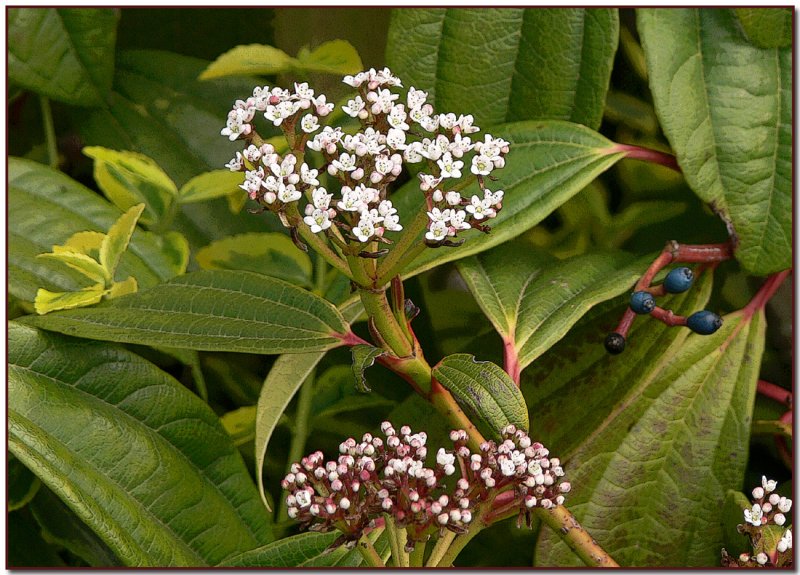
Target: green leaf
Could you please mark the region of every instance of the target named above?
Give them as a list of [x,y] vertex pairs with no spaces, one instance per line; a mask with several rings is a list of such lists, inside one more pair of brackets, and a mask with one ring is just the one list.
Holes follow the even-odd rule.
[[580,8],[522,9],[514,8],[492,9],[436,8],[393,10],[386,52],[389,66],[401,77],[405,85],[428,91],[430,101],[439,113],[473,114],[479,127],[529,119],[550,119],[567,120],[599,128],[619,33],[617,9]]
[[106,289],[103,284],[99,284],[74,292],[53,292],[40,288],[37,292],[34,303],[36,313],[41,314],[46,314],[55,311],[73,309],[93,305],[101,301]]
[[315,72],[335,74],[340,75],[355,74],[363,70],[363,65],[357,50],[348,42],[344,40],[332,40],[323,43],[311,51],[304,49],[299,52],[296,61],[296,68],[306,72]]
[[748,43],[739,32],[732,11],[716,9],[639,9],[637,20],[645,51],[656,111],[688,183],[694,192],[731,223],[739,240],[735,255],[749,273],[764,275],[791,267],[792,113],[792,49],[759,49]]
[[290,71],[297,61],[282,50],[271,46],[259,44],[237,46],[227,51],[206,67],[199,76],[200,81],[235,75],[274,75]]
[[36,257],[45,258],[60,262],[79,272],[93,282],[103,285],[108,278],[107,270],[96,260],[87,255],[66,249],[62,246],[53,246],[54,252],[40,254]]
[[[271,437],[281,417],[292,398],[305,380],[325,355],[325,351],[283,355],[276,360],[269,372],[262,386],[258,401],[255,434],[255,466],[256,480],[264,505],[270,509],[265,493],[262,475],[268,445]],[[352,322],[363,312],[359,299],[355,298],[340,306],[342,316],[346,322]]]
[[276,277],[301,286],[311,287],[312,264],[309,256],[298,249],[287,235],[279,232],[270,233],[249,233],[226,237],[199,250],[194,257],[203,269],[245,270]]
[[[599,134],[583,126],[559,121],[529,121],[498,126],[492,130],[493,135],[508,140],[511,144],[504,169],[497,171],[498,181],[492,184],[492,189],[503,189],[505,193],[502,210],[497,217],[488,221],[492,229],[491,234],[463,233],[466,244],[454,249],[429,249],[411,263],[410,267],[403,271],[403,276],[408,277],[450,261],[478,253],[500,244],[530,229],[624,156],[616,151],[615,144]],[[411,182],[399,190],[392,199],[399,213],[410,214],[418,212],[423,204],[417,182]],[[461,193],[467,197],[480,192],[476,182]]]
[[154,160],[142,154],[129,151],[118,151],[97,146],[88,146],[83,148],[83,153],[94,160],[94,177],[103,192],[109,200],[122,210],[126,210],[140,203],[144,203],[146,207],[141,217],[142,224],[152,226],[161,220],[169,210],[178,192],[174,183]]
[[190,253],[190,247],[188,241],[180,232],[174,231],[168,231],[155,237],[156,242],[160,245],[161,251],[165,258],[169,259],[170,265],[177,276],[185,273],[188,265]]
[[232,558],[219,566],[222,567],[296,567],[308,561],[324,556],[327,549],[341,534],[336,531],[326,533],[319,533],[309,532],[296,535],[279,540],[262,547],[244,552]]
[[92,567],[122,567],[120,560],[98,535],[94,532],[65,504],[49,489],[44,487],[31,504],[31,511],[42,529],[45,539],[64,547],[85,561]]
[[99,259],[99,251],[106,234],[100,232],[85,231],[81,232],[77,232],[66,240],[63,247],[89,256],[95,259]]
[[730,556],[736,557],[743,552],[752,553],[753,549],[749,539],[746,535],[738,532],[737,526],[743,523],[744,519],[743,513],[745,509],[751,508],[751,504],[748,498],[742,492],[732,489],[727,491],[723,505],[720,521],[723,527],[723,533],[724,547]]
[[[724,536],[718,514],[728,489],[740,487],[747,461],[750,422],[764,339],[764,323],[761,311],[751,318],[741,312],[725,316],[722,328],[712,336],[691,335],[686,328],[668,328],[654,321],[641,322],[623,355],[610,357],[602,349],[602,332],[591,344],[578,333],[528,369],[538,392],[528,398],[541,408],[536,426],[577,447],[569,451],[556,440],[546,445],[565,460],[566,472],[573,486],[567,503],[581,524],[620,565],[643,567],[670,566],[697,567],[717,564]],[[541,565],[577,566],[577,558],[553,532],[545,531],[536,556]],[[678,297],[677,313],[687,314],[698,308],[692,301],[708,297],[710,281],[704,281],[697,295]],[[577,429],[579,437],[571,437],[570,431]],[[537,400],[545,391],[550,398]],[[552,375],[536,378],[538,372]]]
[[354,376],[356,389],[361,392],[366,393],[371,391],[367,383],[365,375],[365,371],[374,364],[376,359],[385,353],[382,349],[369,345],[359,344],[351,347],[352,361],[352,372]]
[[24,463],[78,515],[127,566],[210,566],[248,546],[257,546],[267,541],[267,520],[243,462],[211,410],[167,374],[132,353],[108,344],[77,340],[11,323],[9,327],[9,383],[8,430],[10,451]]
[[116,30],[119,14],[117,10],[81,7],[74,9],[32,8],[13,8],[8,10],[8,73],[10,81],[53,99],[80,106],[92,106],[103,105],[109,98],[114,68],[114,54],[116,39]]
[[255,430],[256,406],[245,406],[226,413],[219,419],[226,431],[231,437],[234,443],[237,447],[247,443],[255,439]]
[[129,209],[113,224],[104,238],[101,244],[99,252],[99,261],[101,265],[106,271],[107,277],[113,280],[117,266],[123,253],[127,248],[134,231],[136,230],[136,225],[145,208],[145,204],[139,204]]
[[227,197],[233,194],[246,197],[246,195],[239,186],[244,180],[243,174],[239,172],[234,172],[224,169],[220,169],[199,174],[182,186],[178,193],[178,201],[183,204],[206,201],[214,198]]
[[624,252],[594,252],[561,261],[544,252],[518,241],[505,244],[476,256],[458,261],[458,269],[479,304],[505,342],[513,346],[522,370],[550,347],[564,337],[571,327],[594,305],[612,298],[630,289],[647,267],[652,258],[637,258]]
[[111,299],[132,293],[138,292],[138,284],[135,278],[131,276],[125,280],[120,282],[115,282],[108,291],[107,297]]
[[185,275],[143,291],[106,302],[100,306],[68,311],[54,315],[24,318],[26,322],[41,328],[86,338],[131,343],[215,351],[230,351],[269,354],[323,351],[341,345],[341,336],[348,331],[348,326],[337,309],[327,301],[305,290],[278,279],[243,271],[203,271]]
[[503,428],[509,424],[513,424],[520,428],[527,430],[529,426],[528,411],[523,397],[519,389],[505,372],[498,366],[490,362],[483,362],[475,360],[474,356],[467,354],[453,354],[445,358],[433,368],[433,375],[440,384],[451,392],[458,403],[467,409],[468,414],[475,414],[484,424],[484,429],[488,430],[492,436],[498,437]]
[[39,490],[41,484],[38,478],[14,456],[10,452],[7,456],[7,500],[8,512],[14,511],[27,505],[36,495]]
[[778,48],[791,46],[792,40],[792,7],[785,8],[734,8],[735,13],[744,31],[751,43],[760,48]]
[[[84,277],[60,264],[35,257],[41,253],[50,251],[55,244],[65,245],[74,234],[88,230],[104,234],[121,215],[120,211],[97,194],[58,171],[31,161],[10,157],[8,161],[9,211],[8,245],[9,269],[9,292],[23,301],[33,302],[38,287],[43,287],[49,291],[76,291],[84,287],[86,282]],[[121,259],[118,271],[121,277],[135,276],[141,287],[148,287],[174,276],[177,272],[152,233],[138,231]],[[80,234],[74,241],[91,251],[98,236]],[[77,251],[82,251],[69,243]]]

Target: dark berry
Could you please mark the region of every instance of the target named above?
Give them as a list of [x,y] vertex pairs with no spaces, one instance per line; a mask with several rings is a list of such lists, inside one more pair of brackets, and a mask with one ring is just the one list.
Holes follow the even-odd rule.
[[679,267],[670,271],[666,277],[663,283],[664,288],[667,293],[682,293],[688,290],[691,286],[693,282],[693,273],[691,269],[687,267]]
[[710,311],[702,310],[695,313],[688,317],[687,322],[687,326],[696,333],[703,335],[709,335],[714,333],[722,326],[723,320],[716,314]]
[[630,301],[630,307],[636,314],[648,314],[652,312],[656,305],[653,296],[649,292],[643,291],[637,291],[632,294]]
[[624,351],[626,342],[625,337],[618,333],[612,332],[607,335],[604,342],[605,347],[608,353],[615,355],[619,354]]

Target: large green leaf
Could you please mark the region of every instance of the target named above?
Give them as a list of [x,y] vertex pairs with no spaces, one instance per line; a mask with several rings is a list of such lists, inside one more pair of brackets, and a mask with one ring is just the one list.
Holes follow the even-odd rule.
[[[262,477],[262,471],[269,441],[285,410],[292,398],[306,379],[325,355],[325,351],[296,354],[287,354],[278,358],[269,372],[260,391],[256,416],[255,445],[256,472],[257,482],[264,504],[268,507]],[[346,322],[354,322],[364,310],[359,299],[352,299],[341,306],[341,314]]]
[[513,347],[522,370],[563,336],[595,304],[615,297],[631,287],[647,267],[648,262],[623,252],[594,252],[560,261],[547,253],[520,242],[509,242],[487,252],[458,261],[458,269],[479,304],[505,342]]
[[479,126],[528,119],[555,119],[575,121],[596,129],[600,125],[614,57],[617,48],[619,23],[616,9],[597,8],[503,9],[426,8],[414,9],[402,8],[393,11],[387,46],[387,59],[390,66],[404,81],[404,85],[426,90],[437,111],[473,114]]
[[[529,399],[541,408],[539,427],[548,432],[537,435],[554,438],[547,446],[563,455],[573,488],[569,498],[571,511],[604,549],[622,565],[641,567],[692,567],[717,565],[724,538],[718,514],[728,489],[741,485],[747,460],[750,421],[764,340],[764,323],[762,313],[749,318],[739,313],[726,316],[724,326],[713,336],[692,335],[686,328],[668,328],[652,320],[638,320],[622,355],[609,357],[603,349],[598,324],[589,324],[532,364],[527,374],[535,387]],[[578,559],[552,532],[544,532],[536,558],[541,565],[578,565]],[[708,296],[710,284],[707,280],[675,300],[678,313],[695,311]]]
[[[511,144],[505,168],[494,173],[499,178],[489,186],[492,190],[503,189],[505,193],[503,208],[496,218],[488,221],[492,229],[490,234],[462,233],[466,243],[458,248],[429,249],[416,259],[402,274],[407,277],[429,269],[438,265],[484,251],[522,233],[534,226],[624,156],[624,152],[618,151],[615,144],[599,134],[581,125],[560,121],[529,121],[503,125],[492,129],[492,135],[508,140]],[[410,182],[395,194],[392,199],[400,214],[414,214],[420,210],[424,201],[417,182]],[[479,193],[478,186],[476,182],[461,193],[467,196]]]
[[193,566],[212,565],[242,550],[268,542],[266,516],[242,461],[213,412],[171,377],[138,356],[115,346],[64,337],[12,323],[9,328],[9,397],[8,430],[10,451],[26,465],[80,517],[127,566]]
[[185,275],[143,291],[117,298],[95,307],[78,309],[36,317],[26,317],[24,321],[45,329],[92,339],[203,350],[244,352],[269,354],[323,351],[341,345],[341,338],[350,328],[334,305],[312,293],[272,277],[241,271],[202,271]]
[[75,9],[56,8],[14,8],[8,10],[8,79],[19,85],[59,101],[82,106],[97,106],[106,103],[109,96],[114,68],[114,57],[118,11],[83,7]]
[[499,437],[501,430],[509,424],[514,424],[519,428],[527,430],[529,426],[528,411],[522,394],[512,379],[498,366],[488,361],[477,361],[474,356],[467,354],[454,354],[446,357],[433,368],[433,375],[440,384],[451,392],[459,404],[483,423],[483,429],[495,437]]
[[739,31],[732,11],[717,9],[640,9],[637,21],[647,59],[650,85],[659,118],[689,185],[697,195],[730,221],[739,239],[736,256],[749,273],[768,274],[791,267],[792,117],[792,48],[760,49],[750,44]]
[[750,7],[752,8],[734,8],[736,15],[749,40],[755,45],[761,48],[791,47],[793,31],[792,21],[793,11],[792,7],[772,8]]
[[[62,244],[75,233],[86,230],[106,233],[122,213],[97,194],[60,172],[35,162],[17,158],[8,158],[9,211],[8,247],[9,267],[9,292],[24,301],[33,301],[39,286],[52,291],[74,291],[87,286],[87,278],[59,263],[36,257],[40,253],[51,252],[53,245]],[[153,234],[137,230],[121,259],[118,271],[121,278],[135,276],[141,289],[172,277],[181,272]]]

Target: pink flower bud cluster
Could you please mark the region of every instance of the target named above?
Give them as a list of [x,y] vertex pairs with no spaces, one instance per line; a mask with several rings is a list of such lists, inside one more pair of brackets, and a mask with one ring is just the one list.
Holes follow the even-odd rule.
[[550,458],[548,450],[539,443],[531,441],[526,433],[511,426],[503,430],[503,442],[488,441],[482,444],[479,453],[472,453],[467,446],[467,434],[462,430],[452,431],[453,450],[439,449],[435,455],[435,466],[424,465],[428,454],[426,433],[412,433],[408,426],[400,427],[399,434],[388,421],[380,426],[385,438],[364,434],[361,443],[352,438],[341,443],[338,460],[325,462],[322,452],[315,452],[293,465],[281,484],[289,493],[286,499],[289,516],[313,530],[326,531],[339,528],[346,540],[357,540],[366,528],[374,526],[374,520],[384,514],[389,515],[398,527],[407,529],[409,551],[417,542],[427,540],[433,533],[448,530],[462,534],[480,514],[487,523],[500,513],[516,510],[525,515],[535,506],[549,508],[563,503],[571,484],[560,481],[563,471],[557,458]]

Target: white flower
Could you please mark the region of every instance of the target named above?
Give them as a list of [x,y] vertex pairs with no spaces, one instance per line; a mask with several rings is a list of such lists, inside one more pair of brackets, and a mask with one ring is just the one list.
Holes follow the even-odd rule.
[[461,133],[466,134],[474,133],[480,131],[480,128],[476,126],[473,126],[474,119],[472,115],[461,115],[456,123],[455,130]]
[[481,200],[477,195],[473,195],[471,199],[471,204],[466,206],[466,210],[473,215],[476,220],[480,220],[486,218],[491,218],[496,215],[496,211],[492,208],[490,203],[485,200]]
[[455,456],[446,452],[444,448],[440,448],[437,453],[436,460],[438,464],[442,466],[449,465],[453,465],[455,461]]
[[356,155],[351,155],[345,152],[340,155],[338,159],[336,159],[331,162],[331,166],[335,168],[336,170],[346,172],[353,172],[356,168]]
[[408,130],[409,126],[406,122],[408,115],[403,104],[397,104],[392,107],[387,117],[387,121],[392,128],[403,130]]
[[514,464],[512,460],[507,458],[503,458],[500,462],[500,469],[501,473],[505,476],[510,476],[514,475],[516,469]]
[[412,86],[409,90],[407,97],[407,102],[409,109],[417,109],[421,107],[426,101],[428,93],[421,90],[417,90]]
[[310,169],[306,163],[303,163],[301,166],[300,177],[301,175],[301,181],[306,184],[312,186],[318,186],[319,182],[317,178],[318,174],[318,170],[314,169]]
[[[406,140],[406,133],[404,130],[397,128],[390,128],[390,129],[386,137],[386,141],[387,145],[396,150],[402,150],[406,148],[405,142]],[[422,159],[420,155],[420,157],[418,161]]]
[[292,154],[287,154],[280,164],[274,163],[270,164],[270,169],[275,176],[279,178],[286,178],[294,173],[294,168],[298,159]]
[[312,202],[315,208],[322,210],[326,210],[329,208],[330,200],[333,198],[332,194],[327,193],[327,191],[324,187],[320,187],[313,190],[312,195]]
[[228,118],[226,123],[226,127],[221,130],[220,134],[228,137],[231,142],[242,136],[247,136],[252,130],[252,126],[249,124],[248,115],[246,111],[239,109],[234,109],[228,114]]
[[403,155],[404,160],[409,163],[419,163],[425,158],[421,155],[422,145],[420,142],[416,141],[407,145],[404,150]]
[[446,130],[452,130],[456,123],[457,119],[454,113],[448,113],[446,114],[439,114],[439,125]]
[[358,190],[354,190],[347,186],[343,186],[341,189],[343,199],[337,203],[337,207],[342,210],[351,212],[360,211],[364,203],[361,198],[361,195]]
[[481,154],[476,154],[472,159],[471,172],[476,175],[489,175],[494,168],[494,164],[490,158]]
[[403,228],[403,226],[399,224],[399,216],[396,214],[389,214],[384,216],[384,220],[383,224],[386,229],[390,231],[401,231]]
[[773,517],[773,519],[774,523],[780,526],[783,526],[786,520],[785,516],[781,513],[776,513]]
[[457,178],[461,177],[461,168],[465,165],[463,161],[454,160],[450,152],[445,152],[437,162],[437,163],[440,168],[442,178]]
[[450,151],[454,157],[461,158],[463,154],[472,150],[472,145],[469,137],[462,137],[460,133],[456,133],[447,150]]
[[380,195],[377,189],[368,187],[360,183],[356,188],[360,196],[360,198],[364,204],[370,204],[378,201]]
[[353,232],[362,243],[368,242],[375,232],[375,230],[372,219],[369,215],[362,212],[362,215],[357,226],[353,228]]
[[347,105],[341,107],[348,116],[355,118],[366,119],[368,114],[365,108],[365,103],[361,97],[362,96],[356,96],[355,98],[348,101]]
[[449,191],[444,196],[446,201],[448,205],[453,206],[460,205],[462,199],[460,193],[456,191]]
[[229,163],[225,164],[228,169],[233,172],[241,171],[243,164],[243,156],[241,152],[236,152],[236,156],[232,159],[231,159]]
[[777,550],[782,553],[786,552],[788,549],[792,549],[792,533],[791,529],[787,529],[780,540],[777,545]]
[[355,88],[359,87],[367,78],[366,72],[360,72],[354,76],[348,75],[344,76],[343,83],[347,84]]
[[448,233],[448,228],[446,223],[442,221],[439,221],[432,223],[430,228],[426,234],[426,239],[433,241],[442,241],[447,237]]
[[450,226],[456,230],[463,230],[470,229],[471,227],[470,223],[466,222],[467,213],[463,210],[451,210],[450,221]]
[[427,212],[428,215],[431,222],[435,223],[440,222],[444,223],[448,223],[450,219],[450,214],[451,212],[448,208],[442,211],[438,208],[434,207],[431,211]]
[[432,175],[420,173],[418,176],[420,180],[420,189],[423,191],[427,191],[438,186],[442,179],[441,177],[436,177]]
[[343,136],[342,130],[338,127],[334,129],[329,126],[326,126],[321,133],[317,134],[313,139],[307,143],[308,148],[317,151],[325,150],[327,153],[332,154],[336,152],[336,144],[340,142]]
[[752,509],[744,509],[744,515],[745,521],[755,526],[761,526],[763,514],[761,506],[758,504],[754,504]]
[[778,509],[783,513],[788,513],[792,506],[792,500],[785,497],[781,497],[777,504]]
[[765,493],[764,494],[764,489],[761,487],[757,487],[752,490],[752,495],[754,499],[760,499],[764,497]]
[[306,133],[312,133],[318,130],[320,128],[318,119],[315,115],[311,114],[307,114],[302,117],[301,123],[301,129]]
[[375,158],[375,168],[378,173],[382,175],[386,175],[390,173],[394,167],[394,162],[386,155],[382,155]]
[[302,195],[298,190],[296,190],[294,185],[288,184],[281,189],[278,193],[277,196],[280,201],[284,203],[294,202],[300,199]]
[[261,149],[252,144],[251,143],[243,152],[244,157],[250,162],[254,164],[258,162],[261,159],[262,155]]
[[309,88],[308,84],[304,82],[300,84],[294,82],[295,94],[292,96],[296,99],[301,100],[309,100],[313,99],[314,95],[314,90]]
[[320,94],[320,95],[313,99],[312,101],[314,105],[316,114],[321,117],[324,117],[331,113],[335,107],[333,103],[326,103],[326,97],[324,94]]
[[768,561],[768,557],[765,552],[761,552],[756,555],[756,562],[760,565],[765,565]]
[[762,476],[762,486],[766,493],[770,493],[776,489],[777,483],[775,480],[767,480],[766,476]]
[[310,491],[304,490],[300,490],[295,493],[295,499],[297,504],[300,508],[304,508],[310,505],[312,500]]
[[304,217],[304,221],[310,228],[312,233],[316,233],[328,229],[331,225],[328,211],[324,209],[315,209],[311,215]]
[[292,102],[287,100],[288,101],[282,101],[276,105],[268,105],[265,114],[266,119],[270,120],[275,126],[279,126],[283,120],[293,115],[298,109],[296,102]]
[[367,93],[367,100],[372,103],[371,110],[373,114],[386,114],[390,112],[393,106],[394,101],[399,98],[399,94],[395,94],[387,89],[379,89],[376,91],[371,91]]
[[504,190],[499,190],[493,193],[489,190],[485,190],[484,195],[484,200],[489,202],[489,205],[497,207],[501,204],[504,196]]

